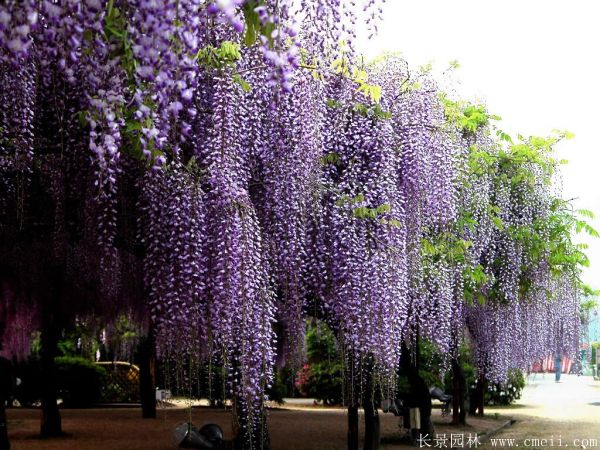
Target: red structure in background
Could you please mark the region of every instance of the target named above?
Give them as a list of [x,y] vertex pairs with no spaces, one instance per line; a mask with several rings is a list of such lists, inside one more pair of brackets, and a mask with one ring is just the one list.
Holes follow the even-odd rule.
[[[554,373],[555,369],[555,358],[552,356],[547,356],[547,357],[533,364],[531,372],[534,373],[541,373],[543,372]],[[561,363],[561,373],[569,373],[573,362],[569,357],[563,357]]]

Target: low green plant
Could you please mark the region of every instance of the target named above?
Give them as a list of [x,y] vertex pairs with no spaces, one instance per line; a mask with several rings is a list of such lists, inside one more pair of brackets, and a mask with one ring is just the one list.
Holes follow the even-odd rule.
[[508,380],[504,383],[490,384],[485,395],[485,403],[488,405],[510,405],[521,397],[522,391],[525,386],[525,379],[522,372],[516,369],[510,369],[508,375]]
[[341,404],[343,400],[343,366],[334,334],[324,322],[316,321],[309,323],[306,336],[307,356],[308,362],[297,373],[296,387],[302,394],[319,400],[328,405]]
[[106,373],[105,369],[84,358],[78,357],[64,356],[55,358],[57,377],[57,384],[59,397],[63,398],[63,404],[68,407],[85,407],[90,406],[99,401],[101,394],[101,389],[106,377]]

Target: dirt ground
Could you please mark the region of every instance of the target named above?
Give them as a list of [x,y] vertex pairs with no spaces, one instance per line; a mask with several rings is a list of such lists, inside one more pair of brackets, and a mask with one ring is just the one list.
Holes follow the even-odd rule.
[[[61,438],[42,440],[35,436],[39,429],[39,411],[30,409],[12,409],[8,411],[10,436],[14,450],[167,450],[176,448],[171,434],[176,425],[188,421],[188,409],[159,409],[157,420],[143,420],[139,409],[62,409],[63,428],[67,435]],[[340,408],[274,408],[269,411],[269,426],[273,450],[330,450],[346,448],[346,419],[345,410]],[[464,429],[449,426],[449,418],[442,418],[439,411],[434,411],[434,421],[437,433],[466,433],[486,432],[499,426],[501,422],[499,418],[471,419],[470,426]],[[217,423],[223,428],[226,438],[231,438],[230,412],[222,410],[200,407],[192,409],[192,421],[196,426],[211,422]],[[401,435],[397,418],[390,414],[382,414],[381,420],[382,449],[401,449],[410,447],[399,444]]]

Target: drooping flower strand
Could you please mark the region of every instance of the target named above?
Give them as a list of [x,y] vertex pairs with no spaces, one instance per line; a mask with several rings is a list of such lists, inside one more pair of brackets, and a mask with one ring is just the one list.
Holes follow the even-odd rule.
[[390,57],[376,64],[373,70],[373,79],[382,89],[382,109],[390,114],[390,123],[396,135],[394,144],[401,155],[397,168],[399,189],[406,205],[405,222],[407,241],[408,264],[410,277],[408,297],[411,328],[407,330],[409,335],[417,331],[423,336],[438,344],[443,353],[448,353],[451,334],[450,324],[454,289],[453,264],[441,253],[435,251],[440,237],[456,219],[458,207],[458,192],[457,179],[459,147],[451,134],[447,133],[444,128],[445,120],[443,107],[439,99],[439,92],[434,82],[426,75],[410,74],[404,61],[396,57]]
[[[407,267],[405,257],[406,236],[403,227],[404,219],[404,198],[398,190],[398,153],[393,146],[393,129],[384,121],[364,115],[356,110],[352,96],[356,89],[351,82],[335,77],[329,81],[328,98],[329,107],[325,118],[322,191],[320,202],[314,213],[313,261],[310,273],[314,291],[320,296],[327,316],[337,329],[343,346],[354,361],[350,366],[358,367],[361,358],[372,354],[376,366],[384,373],[392,372],[399,359],[399,347],[406,318]],[[359,397],[347,399],[354,404]]]
[[10,0],[0,5],[0,48],[4,51],[0,51],[0,58],[14,67],[18,66],[18,62],[21,58],[26,59],[33,43],[31,35],[35,32],[38,25],[39,17],[36,0]]

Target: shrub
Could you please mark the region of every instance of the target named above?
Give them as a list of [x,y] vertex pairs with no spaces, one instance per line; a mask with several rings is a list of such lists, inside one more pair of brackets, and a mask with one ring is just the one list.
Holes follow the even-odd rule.
[[338,362],[336,363],[317,363],[310,366],[308,382],[308,395],[322,401],[326,405],[334,405],[341,404],[343,399],[342,384],[342,364]]
[[511,369],[508,374],[507,382],[502,384],[492,384],[489,386],[485,396],[485,403],[488,405],[508,405],[519,399],[521,397],[522,391],[525,385],[525,380],[521,371],[516,369]]
[[101,388],[106,377],[106,373],[105,369],[96,365],[85,358],[64,356],[55,358],[56,365],[58,394],[63,400],[64,405],[70,407],[86,407],[98,402],[101,396]]
[[591,345],[591,353],[590,358],[591,356],[590,362],[591,360],[591,365],[595,365],[596,363],[596,356],[597,352],[600,347],[600,342],[593,342]]
[[267,394],[269,399],[276,402],[280,404],[284,404],[284,398],[292,396],[294,394],[293,389],[294,388],[290,389],[287,382],[291,375],[293,378],[293,372],[288,369],[284,369],[276,372],[272,384],[267,390]]
[[342,382],[343,368],[335,337],[332,331],[324,322],[318,321],[309,322],[307,331],[306,340],[308,362],[297,372],[295,385],[299,392],[303,395],[317,399],[328,405],[341,404],[343,399]]

